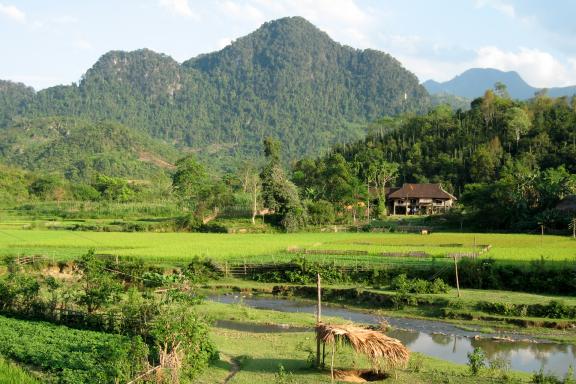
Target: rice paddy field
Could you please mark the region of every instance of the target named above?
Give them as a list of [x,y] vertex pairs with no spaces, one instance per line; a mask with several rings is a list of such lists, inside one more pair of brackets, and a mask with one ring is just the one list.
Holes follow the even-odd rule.
[[[576,241],[567,236],[511,234],[439,233],[427,235],[387,233],[312,233],[276,234],[213,234],[191,233],[119,232],[88,232],[61,230],[11,229],[1,228],[0,233],[0,256],[7,255],[23,256],[28,255],[42,255],[58,260],[75,258],[93,247],[97,253],[137,257],[150,261],[185,261],[197,256],[224,262],[279,262],[292,260],[297,252],[312,251],[305,256],[312,260],[333,261],[337,263],[360,263],[365,264],[386,262],[392,259],[410,259],[414,261],[435,258],[441,260],[454,253],[472,253],[490,244],[490,250],[480,256],[501,260],[526,261],[543,259],[557,261],[576,261]],[[398,257],[402,253],[425,253],[427,257]],[[389,257],[392,253],[397,257]],[[350,251],[355,254],[345,254]]]

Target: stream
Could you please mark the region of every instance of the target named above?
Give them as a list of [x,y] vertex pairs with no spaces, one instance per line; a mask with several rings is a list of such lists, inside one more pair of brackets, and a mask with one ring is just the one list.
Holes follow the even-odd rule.
[[[382,316],[356,310],[322,305],[322,315],[341,318],[348,321],[365,324],[378,324],[384,319],[394,328],[386,335],[399,339],[412,351],[461,364],[468,364],[467,354],[477,347],[481,347],[490,359],[503,358],[510,362],[511,369],[520,371],[533,372],[541,369],[559,376],[565,375],[570,365],[576,366],[576,345],[550,342],[537,342],[525,336],[510,334],[489,334],[464,330],[451,324],[438,321]],[[315,314],[316,305],[304,301],[266,297],[242,297],[238,295],[209,296],[209,300],[227,304],[236,304],[240,302],[249,307],[287,312]],[[303,327],[294,328],[278,325],[258,325],[221,320],[216,323],[219,327],[251,332],[299,332],[309,330]],[[503,336],[510,337],[511,341],[497,340]],[[482,338],[475,338],[478,334]]]

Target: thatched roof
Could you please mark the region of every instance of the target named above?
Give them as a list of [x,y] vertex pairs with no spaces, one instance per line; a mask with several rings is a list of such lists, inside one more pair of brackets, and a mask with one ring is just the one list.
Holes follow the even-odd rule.
[[409,351],[399,340],[389,337],[378,331],[368,329],[350,325],[335,325],[320,323],[316,327],[317,336],[323,343],[330,344],[340,342],[350,345],[356,352],[366,355],[369,359],[374,367],[378,367],[381,360],[389,367],[396,367],[405,366],[409,359]]

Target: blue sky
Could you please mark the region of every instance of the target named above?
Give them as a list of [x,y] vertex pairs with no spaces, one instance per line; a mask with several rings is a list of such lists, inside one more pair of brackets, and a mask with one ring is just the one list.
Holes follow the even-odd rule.
[[266,21],[286,16],[303,16],[329,34],[334,40],[356,48],[374,48],[391,54],[423,81],[431,78],[441,81],[447,80],[471,67],[491,67],[503,70],[517,70],[533,87],[576,85],[576,1],[572,0],[419,0],[203,0],[0,0],[0,78],[24,83],[38,89],[79,81],[83,73],[102,55],[110,50],[130,50],[145,48],[170,55],[180,62],[200,54],[220,49],[233,40],[253,31]]

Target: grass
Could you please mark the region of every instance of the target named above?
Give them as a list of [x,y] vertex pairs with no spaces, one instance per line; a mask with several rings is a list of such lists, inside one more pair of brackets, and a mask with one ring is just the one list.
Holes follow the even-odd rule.
[[[319,371],[310,368],[310,361],[314,359],[315,341],[313,332],[281,333],[254,333],[214,327],[212,331],[212,337],[221,353],[222,360],[212,366],[193,382],[201,384],[222,383],[229,374],[234,365],[239,366],[239,372],[228,382],[233,384],[270,383],[294,383],[311,384],[330,383],[329,370]],[[398,384],[433,383],[458,382],[462,384],[483,383],[494,383],[499,373],[486,371],[479,377],[470,376],[467,366],[455,364],[415,353],[411,358],[411,362],[407,368],[398,370],[385,381]],[[205,303],[197,307],[199,311],[208,315],[250,323],[283,323],[295,325],[313,325],[313,316],[304,316],[294,313],[281,313],[273,311],[250,309],[246,313],[240,305],[227,305],[215,303]],[[340,347],[335,360],[335,367],[345,369],[368,369],[370,364],[361,356],[354,355],[351,349]],[[529,374],[515,372],[510,374],[517,382],[528,382]],[[280,365],[284,369],[285,375],[279,375]]]
[[14,363],[11,362],[0,356],[0,383],[7,384],[39,384],[40,382],[30,375],[30,374]]
[[[150,261],[184,261],[196,256],[211,258],[217,261],[256,262],[288,261],[296,256],[284,252],[290,248],[349,250],[367,250],[369,255],[345,256],[307,255],[309,259],[324,260],[333,260],[339,263],[371,264],[400,259],[379,257],[380,252],[412,250],[428,252],[440,256],[453,252],[471,252],[473,244],[490,244],[494,247],[485,255],[500,260],[519,261],[536,260],[542,257],[551,260],[576,260],[576,242],[569,237],[507,234],[483,234],[437,233],[427,236],[411,234],[341,233],[248,234],[157,233],[101,232],[81,232],[58,230],[36,230],[0,229],[0,255],[18,255],[41,254],[58,259],[74,258],[84,253],[90,248],[95,248],[97,252],[140,257]],[[447,247],[446,244],[463,244],[463,247]],[[415,263],[423,261],[408,259]]]

